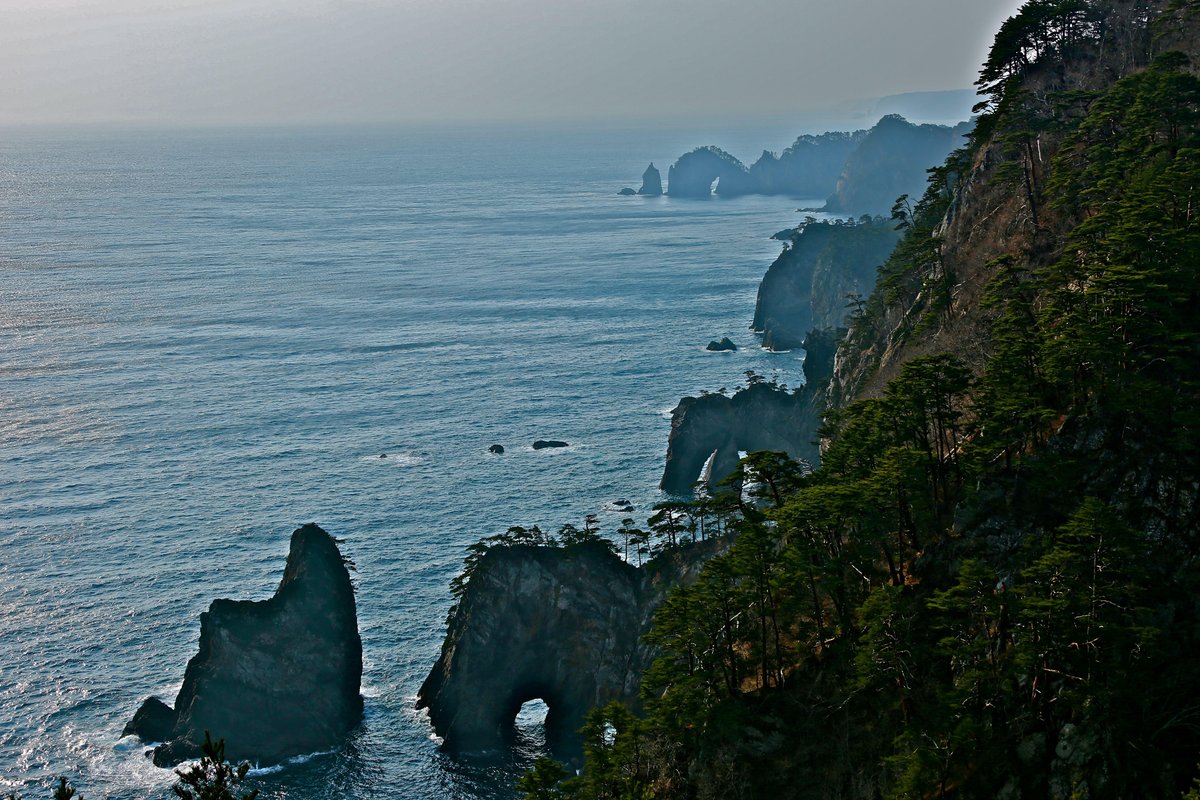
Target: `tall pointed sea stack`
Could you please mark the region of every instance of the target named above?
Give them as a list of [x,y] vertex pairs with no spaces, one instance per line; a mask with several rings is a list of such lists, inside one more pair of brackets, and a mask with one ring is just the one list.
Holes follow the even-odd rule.
[[359,691],[362,668],[362,642],[358,632],[354,591],[346,565],[333,538],[316,524],[308,524],[293,533],[283,578],[273,598],[263,601],[215,600],[201,618],[199,652],[190,660],[173,709],[155,697],[149,697],[123,731],[149,742],[162,742],[152,751],[155,764],[168,766],[199,755],[205,731],[225,738],[228,758],[275,764],[289,757],[334,747],[362,718],[363,703]]
[[661,196],[663,191],[660,171],[651,163],[642,175],[642,185],[638,192],[639,195],[648,196]]

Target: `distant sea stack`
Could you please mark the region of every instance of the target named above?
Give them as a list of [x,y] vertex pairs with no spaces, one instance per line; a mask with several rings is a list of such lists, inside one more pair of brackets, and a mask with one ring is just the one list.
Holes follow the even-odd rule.
[[190,660],[173,709],[155,697],[148,698],[122,732],[149,742],[162,742],[153,751],[154,764],[168,767],[199,756],[205,731],[224,739],[229,760],[273,764],[295,756],[334,748],[362,718],[363,702],[359,693],[362,670],[362,645],[358,630],[353,586],[346,565],[333,538],[318,526],[310,523],[293,532],[283,577],[274,597],[264,601],[215,600],[201,618],[199,652]]
[[642,176],[642,184],[637,193],[639,195],[656,197],[663,195],[663,190],[660,172],[651,162]]
[[716,183],[718,193],[723,195],[747,193],[749,176],[747,168],[736,158],[720,148],[709,146],[696,149],[680,157],[669,169],[667,194],[673,197],[707,198],[712,196]]

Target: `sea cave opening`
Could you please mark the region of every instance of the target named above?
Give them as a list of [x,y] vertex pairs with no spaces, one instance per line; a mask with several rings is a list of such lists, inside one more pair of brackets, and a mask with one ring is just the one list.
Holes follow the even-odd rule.
[[546,701],[541,698],[533,698],[523,703],[518,710],[513,721],[513,731],[515,740],[520,748],[543,751],[548,747],[547,724],[550,708]]

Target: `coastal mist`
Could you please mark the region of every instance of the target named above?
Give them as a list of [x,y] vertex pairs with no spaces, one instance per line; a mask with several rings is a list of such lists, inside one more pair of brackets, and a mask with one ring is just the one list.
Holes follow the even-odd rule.
[[[168,793],[174,773],[154,767],[122,727],[146,694],[172,701],[197,643],[199,614],[217,597],[265,600],[279,584],[291,530],[310,521],[324,527],[353,562],[364,659],[365,720],[343,748],[251,773],[263,798],[504,798],[544,743],[535,713],[521,717],[516,750],[457,762],[442,754],[414,697],[440,648],[453,579],[469,543],[517,524],[553,529],[595,512],[609,534],[621,523],[615,501],[629,500],[642,523],[657,500],[671,409],[682,395],[741,385],[748,369],[797,385],[802,354],[763,352],[749,330],[758,282],[780,246],[767,237],[800,221],[796,209],[819,201],[780,197],[697,200],[617,196],[653,159],[663,171],[677,155],[703,142],[676,131],[368,130],[146,132],[9,130],[0,141],[0,661],[0,792],[41,796],[54,776],[67,775],[86,798],[158,798]],[[799,129],[726,131],[743,158],[786,145]],[[704,344],[728,335],[740,348],[734,353],[706,353]],[[567,448],[533,450],[535,439],[565,440]]]

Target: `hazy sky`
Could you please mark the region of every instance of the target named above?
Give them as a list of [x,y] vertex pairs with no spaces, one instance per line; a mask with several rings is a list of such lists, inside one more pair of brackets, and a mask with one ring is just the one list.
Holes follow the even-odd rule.
[[969,87],[997,25],[1021,4],[1015,0],[390,0],[0,0],[0,122],[278,122],[532,120],[549,118],[718,116],[779,114],[834,106],[841,102],[910,91]]

